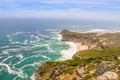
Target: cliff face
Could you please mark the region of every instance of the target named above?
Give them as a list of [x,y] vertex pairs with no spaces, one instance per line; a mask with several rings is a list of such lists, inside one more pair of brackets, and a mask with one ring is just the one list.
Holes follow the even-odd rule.
[[89,47],[88,50],[78,51],[73,57],[73,59],[64,61],[50,62],[43,63],[37,70],[36,68],[35,76],[36,80],[120,80],[119,76],[120,74],[120,33],[107,33],[99,35],[100,34],[94,33],[83,33],[71,32],[67,30],[64,30],[60,33],[63,37],[62,41],[72,41],[76,43],[81,43],[82,45],[86,45]]
[[120,33],[107,33],[103,34],[93,33],[84,33],[72,32],[68,30],[63,30],[60,34],[63,36],[62,41],[71,41],[77,43],[83,43],[81,44],[86,45],[90,48],[88,49],[107,49],[111,47],[120,47]]

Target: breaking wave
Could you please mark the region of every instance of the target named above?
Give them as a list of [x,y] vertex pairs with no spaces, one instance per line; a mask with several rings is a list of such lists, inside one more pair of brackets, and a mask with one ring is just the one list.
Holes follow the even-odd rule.
[[33,75],[35,69],[42,63],[46,61],[55,61],[59,59],[62,56],[61,51],[69,49],[68,48],[68,46],[62,42],[61,43],[62,36],[57,33],[58,32],[52,32],[55,30],[44,30],[46,31],[26,32],[18,32],[10,34],[7,34],[6,36],[7,40],[8,38],[9,44],[4,46],[0,46],[0,56],[3,56],[1,57],[0,58],[0,72],[0,77],[2,77],[2,80],[6,80],[5,79],[2,74],[6,73],[6,76],[12,75],[11,76],[10,80],[30,80],[32,75]]

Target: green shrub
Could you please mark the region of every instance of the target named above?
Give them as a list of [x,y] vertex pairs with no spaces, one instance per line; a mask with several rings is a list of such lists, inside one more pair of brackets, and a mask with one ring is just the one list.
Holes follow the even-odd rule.
[[73,80],[77,80],[77,78],[75,76],[71,79]]

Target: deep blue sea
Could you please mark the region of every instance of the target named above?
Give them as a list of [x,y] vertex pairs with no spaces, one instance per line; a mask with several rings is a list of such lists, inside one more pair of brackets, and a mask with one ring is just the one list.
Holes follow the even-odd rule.
[[33,79],[32,75],[34,74],[35,69],[39,67],[41,63],[48,61],[54,61],[61,60],[68,57],[63,57],[65,51],[69,50],[69,45],[61,41],[61,37],[58,33],[64,29],[67,29],[75,31],[84,32],[95,32],[120,31],[120,26],[119,22],[113,21],[104,21],[78,20],[57,19],[0,19],[0,80],[31,80]]

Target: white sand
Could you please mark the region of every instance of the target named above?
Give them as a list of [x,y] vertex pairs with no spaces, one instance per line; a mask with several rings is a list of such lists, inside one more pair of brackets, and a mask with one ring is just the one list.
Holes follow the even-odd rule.
[[80,51],[87,50],[88,48],[88,46],[86,45],[82,45],[82,43],[76,43],[77,47],[77,50]]
[[71,42],[65,42],[65,44],[69,45],[69,49],[67,50],[65,50],[61,52],[62,54],[62,58],[58,59],[61,60],[67,60],[72,58],[74,54],[78,51],[77,49],[77,45],[75,43]]
[[78,51],[87,50],[88,48],[88,46],[87,45],[83,45],[80,43],[69,42],[65,42],[65,44],[69,45],[69,49],[67,50],[62,51],[62,58],[58,59],[61,60],[65,60],[72,59],[73,55]]

